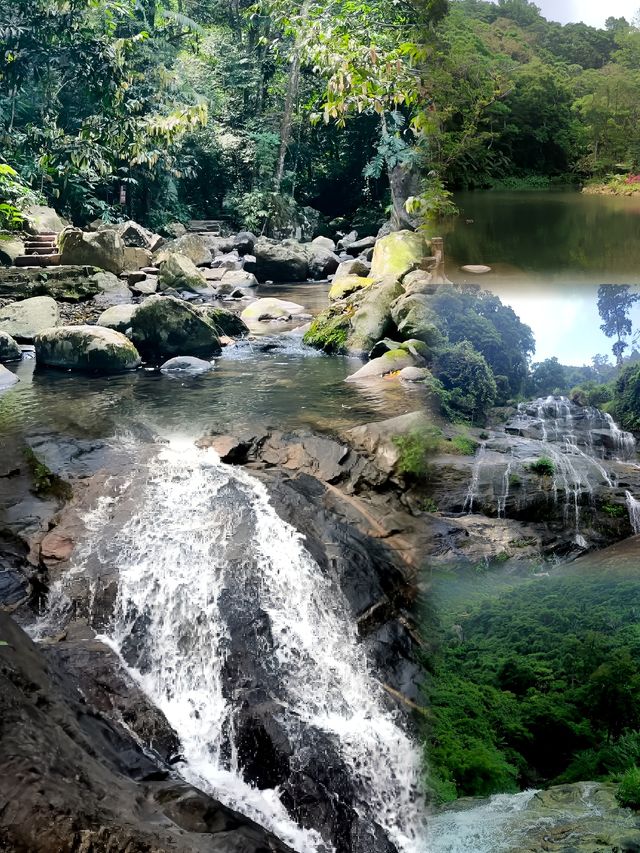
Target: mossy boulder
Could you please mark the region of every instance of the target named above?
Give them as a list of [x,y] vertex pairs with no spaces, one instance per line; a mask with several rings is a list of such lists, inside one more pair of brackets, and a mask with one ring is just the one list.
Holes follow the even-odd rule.
[[418,268],[429,252],[427,244],[423,236],[419,233],[406,230],[401,230],[389,234],[377,240],[372,260],[371,276],[376,279],[385,276],[394,276],[399,279],[407,273]]
[[241,337],[249,333],[249,329],[240,316],[226,309],[206,305],[208,306],[198,306],[197,310],[216,331],[220,336]]
[[356,275],[348,275],[335,279],[329,291],[329,300],[336,301],[343,299],[357,291],[369,288],[375,284],[375,279]]
[[415,293],[408,295],[403,295],[391,306],[391,316],[402,338],[415,338],[425,342],[429,346],[434,347],[441,343],[443,339],[437,324],[437,317],[430,305],[429,297],[422,293]]
[[63,326],[46,329],[36,336],[34,342],[37,362],[40,364],[80,371],[100,373],[118,373],[134,369],[141,364],[140,356],[136,348],[128,338],[115,330],[97,326],[81,325],[79,326]]
[[0,297],[21,300],[38,296],[49,296],[58,301],[69,302],[77,302],[87,300],[102,294],[106,282],[119,281],[95,267],[83,265],[71,266],[52,267],[44,269],[35,267],[0,267]]
[[181,300],[170,296],[154,296],[149,297],[136,308],[131,317],[130,324],[130,337],[145,360],[155,363],[160,363],[173,356],[201,356],[206,357],[220,352],[220,342],[215,328],[193,307]]
[[207,281],[197,268],[194,262],[188,257],[179,253],[169,254],[168,259],[161,265],[158,280],[158,289],[162,291],[171,288],[180,291],[197,292],[207,287]]
[[313,319],[308,330],[303,337],[303,343],[314,348],[323,350],[328,353],[346,353],[346,343],[350,328],[350,322],[348,314],[344,310],[344,306],[329,308]]
[[9,334],[0,331],[0,363],[4,363],[21,360],[22,356],[22,352],[17,342]]
[[394,331],[391,313],[391,306],[402,293],[402,286],[394,277],[389,277],[374,287],[367,290],[366,294],[350,319],[350,330],[346,344],[349,351],[361,355],[365,355],[371,350],[375,343]]
[[30,342],[42,330],[58,325],[59,321],[59,311],[57,303],[53,298],[46,296],[40,296],[9,304],[0,310],[0,331],[5,333],[18,340]]

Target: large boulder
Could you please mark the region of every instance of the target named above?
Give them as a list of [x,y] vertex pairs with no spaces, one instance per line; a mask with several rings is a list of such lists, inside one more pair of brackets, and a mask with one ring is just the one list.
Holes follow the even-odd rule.
[[374,236],[368,236],[350,243],[345,249],[346,253],[355,257],[366,251],[375,247],[376,239]]
[[65,228],[58,238],[62,265],[93,265],[117,275],[124,271],[124,243],[115,229],[106,229],[95,232],[84,232],[76,228]]
[[302,306],[296,303],[274,298],[262,298],[257,300],[242,311],[241,318],[247,323],[254,323],[258,321],[271,320],[288,320],[295,316],[305,313],[306,309]]
[[44,365],[82,371],[101,373],[116,373],[134,369],[141,364],[140,355],[130,340],[122,334],[114,330],[99,326],[79,325],[81,326],[62,326],[44,330],[36,336],[34,341],[37,362]]
[[394,277],[385,280],[379,285],[369,290],[360,305],[351,318],[351,331],[347,340],[347,349],[357,355],[365,355],[371,350],[375,343],[383,338],[392,330],[393,322],[391,315],[391,307],[395,301],[402,293],[402,286]]
[[8,362],[21,360],[22,356],[22,352],[17,342],[9,334],[0,331],[0,363],[4,363]]
[[371,274],[374,277],[393,276],[399,279],[407,273],[420,267],[423,259],[429,255],[428,247],[424,238],[420,233],[405,230],[391,233],[377,240],[373,254]]
[[328,237],[322,236],[318,236],[312,240],[310,245],[314,247],[321,247],[333,253],[334,253],[336,249],[336,245],[334,241]]
[[163,238],[159,235],[149,231],[134,221],[130,220],[117,225],[117,230],[123,241],[126,248],[135,248],[144,249],[153,252],[164,242]]
[[0,331],[5,333],[18,340],[30,342],[42,330],[58,325],[59,321],[59,311],[57,303],[53,298],[46,296],[40,296],[9,304],[0,310]]
[[256,259],[256,275],[259,281],[290,282],[304,281],[308,275],[308,262],[307,255],[303,246],[295,241],[289,240],[285,243],[279,243],[262,237],[255,243],[253,253]]
[[403,295],[395,302],[391,309],[391,316],[402,338],[416,338],[422,340],[433,348],[442,341],[442,336],[438,328],[436,313],[431,309],[428,295],[420,293],[414,293],[409,295]]
[[164,244],[155,257],[155,262],[157,266],[163,262],[168,260],[171,255],[178,254],[186,257],[190,260],[197,266],[204,266],[210,264],[212,259],[212,252],[207,242],[202,235],[194,233],[188,233]]
[[178,253],[169,255],[167,260],[161,264],[158,280],[158,289],[162,291],[171,288],[180,291],[198,292],[207,286],[207,282],[194,263],[189,257]]
[[127,327],[128,334],[145,360],[155,363],[160,363],[174,356],[199,356],[208,357],[221,351],[218,334],[211,324],[195,309],[182,300],[169,296],[154,295],[149,297],[136,307],[132,314]]
[[32,205],[26,209],[24,213],[25,221],[25,230],[34,235],[52,233],[60,233],[68,224],[65,220],[60,217],[54,209],[46,206],[36,205]]
[[225,270],[220,280],[220,281],[234,287],[247,287],[252,288],[258,286],[258,280],[254,274],[243,270]]
[[312,243],[307,247],[308,269],[309,276],[314,279],[325,279],[336,272],[340,264],[340,260],[335,252],[319,244]]

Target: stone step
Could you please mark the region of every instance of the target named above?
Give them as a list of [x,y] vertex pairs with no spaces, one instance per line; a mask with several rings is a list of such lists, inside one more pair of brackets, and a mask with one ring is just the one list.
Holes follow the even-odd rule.
[[61,254],[48,254],[46,255],[26,255],[17,257],[14,263],[16,267],[40,266],[40,267],[60,265]]
[[26,239],[25,243],[53,243],[56,241],[57,235],[53,233],[48,234],[31,235]]
[[55,246],[52,245],[48,246],[44,246],[32,247],[25,247],[25,255],[50,255],[55,253]]

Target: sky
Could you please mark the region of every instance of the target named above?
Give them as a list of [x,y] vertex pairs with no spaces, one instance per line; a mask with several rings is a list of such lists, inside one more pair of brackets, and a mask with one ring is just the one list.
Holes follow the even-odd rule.
[[540,7],[544,16],[548,19],[564,23],[582,21],[590,25],[602,27],[609,16],[618,17],[625,17],[630,21],[634,18],[640,7],[640,0],[534,0],[535,4]]

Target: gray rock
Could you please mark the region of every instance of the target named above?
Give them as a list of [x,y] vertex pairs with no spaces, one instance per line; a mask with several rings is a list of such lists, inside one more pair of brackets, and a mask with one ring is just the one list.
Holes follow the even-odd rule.
[[403,338],[418,338],[433,347],[440,343],[442,336],[437,325],[437,318],[429,303],[428,297],[420,293],[415,294],[403,295],[392,305],[391,316]]
[[133,310],[128,329],[131,339],[145,360],[155,363],[160,363],[170,357],[177,356],[212,356],[220,351],[219,337],[212,325],[195,309],[182,300],[169,296],[154,295],[147,298]]
[[94,283],[96,287],[95,301],[100,305],[109,305],[113,304],[126,303],[131,301],[131,295],[127,284],[122,279],[109,272],[99,271],[88,277],[88,283]]
[[242,320],[249,324],[265,320],[285,320],[297,315],[304,314],[306,310],[304,307],[296,303],[274,298],[262,298],[257,300],[243,310],[241,316]]
[[178,238],[187,234],[187,230],[185,226],[181,223],[177,222],[173,222],[166,225],[161,229],[163,233],[167,236],[171,238]]
[[0,392],[6,390],[14,385],[19,381],[18,377],[1,364],[0,367]]
[[431,372],[426,367],[413,366],[409,366],[401,369],[398,375],[398,378],[404,381],[413,382],[423,381],[427,379],[431,376]]
[[258,281],[256,276],[251,273],[245,271],[225,270],[220,281],[226,285],[231,285],[234,287],[258,287]]
[[241,255],[247,255],[253,253],[253,247],[258,238],[251,231],[240,231],[233,239],[233,244],[236,251]]
[[422,294],[432,294],[436,291],[438,284],[433,282],[433,278],[430,272],[422,270],[414,270],[405,275],[402,281],[403,287],[406,295],[421,293]]
[[363,252],[374,248],[376,241],[376,237],[372,236],[365,237],[350,243],[345,248],[347,253],[355,257],[359,255]]
[[56,327],[40,332],[35,338],[36,361],[41,364],[74,370],[101,373],[117,373],[134,369],[140,365],[141,359],[135,347],[127,337],[112,329],[99,326],[80,325]]
[[24,213],[26,224],[26,230],[31,234],[37,235],[44,233],[60,233],[68,224],[65,220],[60,217],[54,209],[46,206],[32,205],[26,209]]
[[353,381],[376,378],[380,377],[392,372],[401,371],[407,368],[412,368],[416,366],[416,359],[412,354],[402,349],[388,351],[381,356],[370,361],[353,374],[347,377],[347,381]]
[[138,282],[131,286],[132,291],[140,295],[151,295],[157,291],[158,283],[158,278],[154,276],[148,276],[143,280]]
[[352,231],[345,235],[338,241],[337,245],[337,249],[345,252],[347,248],[358,239],[358,233],[356,230],[352,230]]
[[152,258],[151,251],[145,248],[137,247],[129,247],[125,246],[124,251],[124,270],[137,270],[150,265]]
[[342,261],[336,271],[334,280],[351,275],[362,277],[367,277],[371,269],[371,264],[364,261],[358,258],[346,261]]
[[46,296],[40,296],[9,304],[0,310],[0,331],[4,332],[16,339],[22,341],[32,341],[40,331],[58,325],[59,321],[59,311],[57,303],[53,298]]
[[16,258],[25,254],[25,243],[20,239],[12,235],[0,234],[0,264],[5,264],[10,266],[15,263]]
[[356,354],[363,355],[369,352],[377,341],[385,337],[392,329],[391,307],[393,303],[402,292],[402,285],[392,277],[369,290],[351,319],[351,331],[347,340],[347,346],[350,351]]
[[170,359],[161,365],[160,370],[167,373],[194,374],[199,374],[213,370],[215,366],[213,362],[194,357],[184,356],[179,356]]
[[335,253],[336,245],[334,241],[327,237],[322,236],[318,236],[312,240],[310,245],[323,248],[332,253]]
[[5,332],[0,331],[0,363],[18,361],[22,359],[22,352],[17,342],[10,335]]
[[198,306],[197,310],[216,331],[219,336],[237,337],[241,337],[249,333],[249,329],[241,317],[233,312],[219,307],[209,306]]
[[97,325],[113,329],[122,333],[126,334],[130,328],[133,315],[138,307],[137,305],[129,304],[119,304],[111,307],[104,311],[99,317],[97,321]]
[[210,264],[212,257],[212,252],[202,235],[193,233],[188,233],[164,244],[159,252],[154,258],[156,265],[160,266],[163,261],[167,261],[172,254],[179,254],[186,257],[190,260],[197,266],[202,266]]
[[125,263],[124,256],[124,243],[116,230],[106,229],[95,232],[84,232],[76,228],[69,227],[64,229],[58,239],[61,257],[61,265],[90,265],[98,267],[118,275],[124,270]]
[[171,253],[161,265],[158,280],[158,289],[162,291],[171,288],[178,290],[184,290],[196,293],[206,286],[206,280],[197,268],[194,262],[188,257],[179,253]]
[[21,299],[46,295],[63,302],[73,302],[84,301],[102,293],[105,282],[118,282],[118,279],[98,268],[85,265],[55,266],[44,269],[35,267],[0,267],[0,298]]
[[254,254],[256,258],[256,275],[259,281],[288,282],[304,281],[308,275],[308,264],[307,255],[303,246],[295,241],[287,241],[287,243],[280,243],[261,237],[254,245]]
[[314,279],[324,279],[336,272],[340,264],[338,256],[331,250],[322,245],[312,243],[307,247],[308,269],[309,276]]

